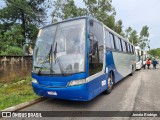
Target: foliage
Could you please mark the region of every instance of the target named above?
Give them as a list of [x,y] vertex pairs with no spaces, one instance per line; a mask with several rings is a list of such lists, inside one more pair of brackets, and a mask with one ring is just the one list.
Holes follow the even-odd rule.
[[[0,10],[0,39],[1,37],[0,42],[2,43],[0,46],[0,54],[19,54],[20,50],[21,49],[25,40],[27,36],[31,41],[31,42],[35,42],[36,37],[37,35],[38,29],[37,27],[41,26],[46,18],[46,14],[45,12],[47,7],[45,1],[46,0],[4,0],[6,4],[6,6],[1,9]],[[17,51],[17,52],[15,51],[16,49]]]
[[128,27],[125,31],[125,37],[132,43],[137,46],[141,46],[140,47],[143,51],[146,47],[147,46],[150,50],[149,42],[150,42],[148,38],[149,36],[149,30],[148,32],[149,28],[148,26],[143,26],[141,31],[140,34],[141,35],[138,35],[136,30],[134,30],[130,27]]
[[0,36],[0,55],[20,55],[22,54],[21,41],[23,38],[21,26],[19,24],[15,24],[15,25],[9,27],[7,31],[3,31]]
[[149,43],[148,36],[149,38],[149,31],[148,33],[149,28],[146,26],[143,27],[141,32],[139,36],[137,34],[136,30],[133,30],[130,26],[124,33],[123,30],[123,24],[122,20],[120,20],[116,21],[115,18],[116,12],[114,8],[111,3],[112,3],[112,0],[83,0],[84,5],[83,9],[82,7],[77,7],[74,2],[74,0],[55,0],[51,2],[51,0],[45,1],[47,0],[4,0],[7,6],[2,9],[0,9],[0,42],[2,43],[0,46],[0,54],[19,54],[20,50],[20,48],[22,48],[23,43],[26,42],[26,38],[30,38],[28,39],[33,43],[34,43],[38,32],[38,27],[44,24],[44,19],[45,21],[46,17],[47,8],[53,7],[52,18],[52,22],[57,22],[57,21],[84,15],[91,16],[97,19],[102,22],[107,26],[124,37],[128,38],[131,43],[132,41],[134,45],[138,45],[143,49],[147,47],[150,48]]
[[141,31],[140,34],[139,42],[139,46],[142,47],[140,48],[144,50],[147,46],[150,50],[149,42],[151,41],[148,39],[149,35],[149,30],[148,32],[149,28],[148,26],[144,26]]
[[124,37],[125,37],[125,36],[122,29],[123,28],[122,21],[123,20],[119,20],[119,22],[118,20],[114,27],[114,31],[118,33]]
[[140,37],[142,42],[143,39],[144,41],[144,37],[141,33],[141,37],[139,36],[137,35],[137,31],[132,29],[131,27],[127,28],[128,30],[127,29],[124,33],[123,30],[123,24],[122,20],[118,20],[116,23],[115,18],[116,12],[114,8],[111,3],[113,2],[110,0],[83,0],[83,1],[85,5],[83,8],[77,7],[74,2],[74,0],[57,0],[53,2],[53,6],[54,6],[52,14],[52,22],[57,22],[57,21],[66,19],[75,17],[84,15],[91,16],[102,22],[107,26],[116,32],[124,37],[128,38],[131,43],[132,41],[134,45],[139,45],[140,43],[140,39],[139,41]]
[[[27,30],[30,29],[30,26],[40,26],[38,25],[42,24],[46,17],[45,16],[45,8],[43,4],[45,0],[15,0],[17,1],[11,0],[5,0],[6,5],[7,6],[0,10],[0,14],[1,22],[3,22],[3,24],[13,24],[17,23],[21,24],[23,38],[24,38],[21,43],[21,44],[26,41],[25,40],[26,36],[31,32]],[[30,39],[32,39],[31,37]]]
[[126,38],[130,38],[129,37],[131,33],[132,29],[131,27],[128,27],[125,31],[126,34],[125,35]]
[[4,44],[2,45],[16,46],[21,47],[21,40],[24,39],[22,33],[23,30],[22,30],[20,25],[19,24],[15,24],[15,25],[9,27],[7,31],[5,31],[0,35],[1,39],[0,38],[1,42],[2,43]]
[[160,48],[156,48],[158,49],[153,49],[149,51],[147,52],[154,57],[159,57],[160,59]]
[[85,9],[81,8],[79,8],[75,5],[74,0],[56,0],[58,1],[53,1],[53,4],[54,8],[52,14],[52,22],[56,22],[60,19],[63,20],[69,18],[71,18],[79,16],[85,15],[86,13]]
[[116,13],[112,5],[111,4],[111,0],[83,0],[85,7],[83,8],[77,7],[74,2],[74,0],[56,0],[55,2],[54,0],[53,6],[55,6],[52,13],[52,21],[54,22],[58,22],[56,21],[61,20],[75,17],[80,16],[85,16],[83,15],[91,16],[97,19],[105,24],[105,25],[114,30],[120,34],[123,33],[122,30],[122,22],[120,19],[116,24],[115,21],[115,15]]
[[[112,5],[111,4],[112,1],[110,0],[83,0],[85,4],[87,13],[85,14],[91,16],[98,19],[98,20],[102,22],[106,25],[108,26],[108,23],[113,22],[114,22],[115,25],[115,20],[114,18],[115,14],[116,14],[114,9]],[[111,26],[113,27],[115,26]],[[112,29],[114,28],[110,28]],[[108,22],[109,21],[111,22]]]
[[8,48],[7,46],[5,51],[1,51],[0,54],[1,55],[22,55],[22,48],[18,47],[8,46]]
[[126,33],[125,37],[128,38],[129,41],[134,45],[138,45],[139,40],[139,36],[137,35],[137,31],[132,29],[131,27],[128,27],[125,32],[126,32]]

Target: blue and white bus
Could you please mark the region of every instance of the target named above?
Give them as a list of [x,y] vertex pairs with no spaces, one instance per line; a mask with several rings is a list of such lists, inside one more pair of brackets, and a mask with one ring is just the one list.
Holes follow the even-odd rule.
[[40,96],[63,99],[81,101],[87,101],[92,99],[98,95],[103,92],[110,93],[112,89],[114,84],[121,80],[128,75],[133,73],[135,70],[135,50],[134,46],[122,37],[107,27],[102,23],[90,17],[80,17],[66,20],[44,27],[39,31],[34,51],[33,59],[32,84],[35,93]]
[[136,69],[139,70],[142,68],[143,64],[143,53],[142,49],[138,46],[135,46],[135,50],[136,58]]

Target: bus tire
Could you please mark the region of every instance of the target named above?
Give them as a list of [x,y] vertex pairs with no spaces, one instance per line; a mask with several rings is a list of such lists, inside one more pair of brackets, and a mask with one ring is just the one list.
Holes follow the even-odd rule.
[[107,83],[108,87],[107,85],[107,90],[104,91],[105,94],[110,94],[113,88],[114,81],[113,80],[113,74],[111,72],[108,78],[108,85]]

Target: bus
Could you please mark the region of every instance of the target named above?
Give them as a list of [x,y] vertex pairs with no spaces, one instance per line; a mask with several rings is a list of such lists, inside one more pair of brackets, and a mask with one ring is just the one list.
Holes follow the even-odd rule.
[[136,58],[136,69],[139,70],[142,68],[143,64],[143,52],[139,46],[135,46],[135,50]]
[[148,58],[148,56],[147,52],[144,52],[143,55],[143,65],[145,65]]
[[114,84],[121,80],[125,77],[134,73],[136,65],[135,64],[135,49],[133,45],[115,32],[110,29],[102,23],[95,19],[87,16],[83,16],[85,17],[80,17],[69,19],[46,26],[40,29],[39,31],[34,49],[33,59],[32,82],[32,86],[34,91],[37,95],[42,96],[53,98],[70,100],[79,101],[88,101],[94,98],[103,92],[107,94],[111,93]]

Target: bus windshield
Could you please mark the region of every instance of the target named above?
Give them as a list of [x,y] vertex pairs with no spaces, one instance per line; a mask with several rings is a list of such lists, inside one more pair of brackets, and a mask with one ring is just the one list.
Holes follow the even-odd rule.
[[69,74],[81,72],[84,72],[85,64],[84,66],[85,56],[85,29],[85,19],[77,19],[79,20],[68,21],[55,24],[44,28],[40,30],[38,35],[37,38],[36,45],[34,51],[34,55],[33,72],[38,72],[41,68],[41,73],[48,74],[64,74],[62,73]]

